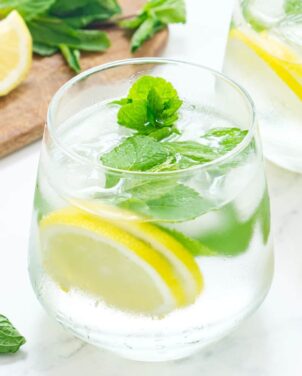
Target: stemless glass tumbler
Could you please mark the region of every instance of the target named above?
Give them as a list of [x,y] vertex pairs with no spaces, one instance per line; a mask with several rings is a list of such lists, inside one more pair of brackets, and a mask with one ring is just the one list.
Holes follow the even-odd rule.
[[[34,291],[47,312],[72,333],[85,341],[135,360],[157,361],[180,358],[188,355],[226,335],[244,318],[257,308],[267,294],[273,274],[273,256],[270,229],[269,201],[253,104],[243,89],[231,80],[219,73],[198,65],[177,61],[152,58],[119,61],[93,68],[73,78],[58,91],[50,103],[42,148],[36,188],[30,246],[29,270]],[[111,104],[115,99],[125,97],[133,82],[145,75],[161,77],[172,83],[184,103],[176,126],[182,131],[183,140],[197,140],[201,134],[214,128],[235,127],[240,130],[246,130],[243,140],[225,154],[211,161],[180,170],[168,171],[131,171],[105,167],[99,158],[125,137],[126,130],[117,124],[116,117],[118,109]]]

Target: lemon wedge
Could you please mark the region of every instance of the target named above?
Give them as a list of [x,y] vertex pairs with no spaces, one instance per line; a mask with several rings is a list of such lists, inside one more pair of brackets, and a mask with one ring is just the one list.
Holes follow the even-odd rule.
[[12,11],[4,20],[0,21],[0,96],[6,95],[18,85],[23,80],[24,80],[30,68],[32,59],[32,40],[31,35],[24,21],[17,11]]
[[230,34],[231,38],[241,41],[249,48],[255,52],[290,88],[302,101],[302,84],[301,80],[302,76],[302,61],[296,53],[289,47],[264,31],[259,33],[253,32],[247,32],[237,29],[231,29]]
[[168,234],[151,224],[130,222],[126,225],[119,222],[113,222],[84,212],[78,209],[69,207],[53,212],[42,219],[40,223],[40,235],[42,254],[44,266],[48,274],[65,292],[75,289],[99,298],[108,305],[122,310],[151,315],[164,315],[180,307],[193,303],[202,289],[202,276],[194,259],[183,246]]

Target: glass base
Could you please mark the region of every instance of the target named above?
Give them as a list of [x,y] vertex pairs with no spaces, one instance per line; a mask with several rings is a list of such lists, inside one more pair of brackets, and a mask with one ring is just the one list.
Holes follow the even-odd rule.
[[164,337],[156,336],[152,337],[130,336],[122,336],[110,335],[100,332],[87,331],[87,327],[75,326],[65,317],[58,315],[55,318],[64,328],[78,338],[93,345],[115,353],[124,358],[137,361],[152,362],[157,362],[175,360],[188,357],[214,343],[220,340],[233,331],[242,321],[253,313],[261,304],[265,298],[269,290],[269,285],[257,302],[255,302],[245,310],[229,320],[206,327],[193,328],[189,331],[169,336],[165,335]]

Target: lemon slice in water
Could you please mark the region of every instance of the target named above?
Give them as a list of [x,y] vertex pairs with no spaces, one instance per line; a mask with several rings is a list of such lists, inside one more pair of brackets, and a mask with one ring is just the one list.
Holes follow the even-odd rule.
[[54,212],[43,218],[40,223],[40,229],[41,243],[44,265],[47,272],[64,290],[77,289],[101,299],[109,305],[123,310],[145,314],[156,315],[166,314],[177,308],[193,303],[202,289],[202,276],[194,259],[184,247],[168,234],[151,224],[130,222],[123,226],[121,222],[114,222],[91,215],[74,208],[66,208]]
[[0,96],[6,95],[20,83],[26,76],[30,68],[32,59],[32,40],[31,35],[24,21],[17,11],[12,11],[4,20],[0,21]]
[[252,31],[246,32],[239,29],[231,29],[230,36],[232,38],[242,42],[259,56],[290,88],[302,101],[302,59],[296,54],[294,50],[265,31],[257,33]]

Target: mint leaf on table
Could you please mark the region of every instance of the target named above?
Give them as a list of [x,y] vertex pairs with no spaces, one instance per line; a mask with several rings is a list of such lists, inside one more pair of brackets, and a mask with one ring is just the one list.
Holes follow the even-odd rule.
[[0,5],[0,17],[8,15],[12,10],[17,10],[26,21],[29,21],[39,15],[45,12],[53,5],[56,0],[1,0]]
[[71,26],[77,28],[81,28],[86,26],[93,22],[106,20],[120,13],[121,9],[119,5],[116,0],[57,0],[51,8],[49,13],[54,16],[62,19]]
[[[134,129],[143,134],[147,134],[164,127],[171,127],[178,118],[178,111],[183,102],[179,98],[177,92],[171,83],[159,77],[147,76],[143,76],[137,80],[131,88],[127,97],[113,102],[114,104],[122,105],[118,113],[118,123],[128,128]],[[159,133],[157,133],[156,139],[159,139]]]
[[59,47],[60,50],[65,59],[68,63],[69,66],[77,73],[79,73],[81,69],[80,66],[80,60],[79,62],[80,57],[80,53],[78,49],[75,49],[71,48],[65,44],[60,44]]
[[20,347],[26,342],[25,339],[16,329],[10,322],[6,317],[0,314],[0,353],[13,353],[17,352]]
[[286,14],[291,15],[297,15],[302,13],[302,1],[300,0],[285,0],[284,5],[284,10]]
[[41,56],[50,56],[57,52],[59,49],[56,47],[41,43],[33,41],[33,49],[34,53],[38,54]]
[[135,31],[132,37],[131,46],[131,50],[134,52],[148,39],[152,37],[155,33],[171,23],[186,23],[186,13],[184,0],[149,0],[144,6],[139,15],[128,20],[121,21],[120,26],[130,29]]
[[28,23],[29,29],[35,41],[42,44],[54,47],[58,47],[63,44],[64,44],[71,48],[84,50],[87,51],[104,51],[109,47],[110,43],[106,33],[100,31],[92,30],[73,29],[58,18],[44,16],[40,16]]

